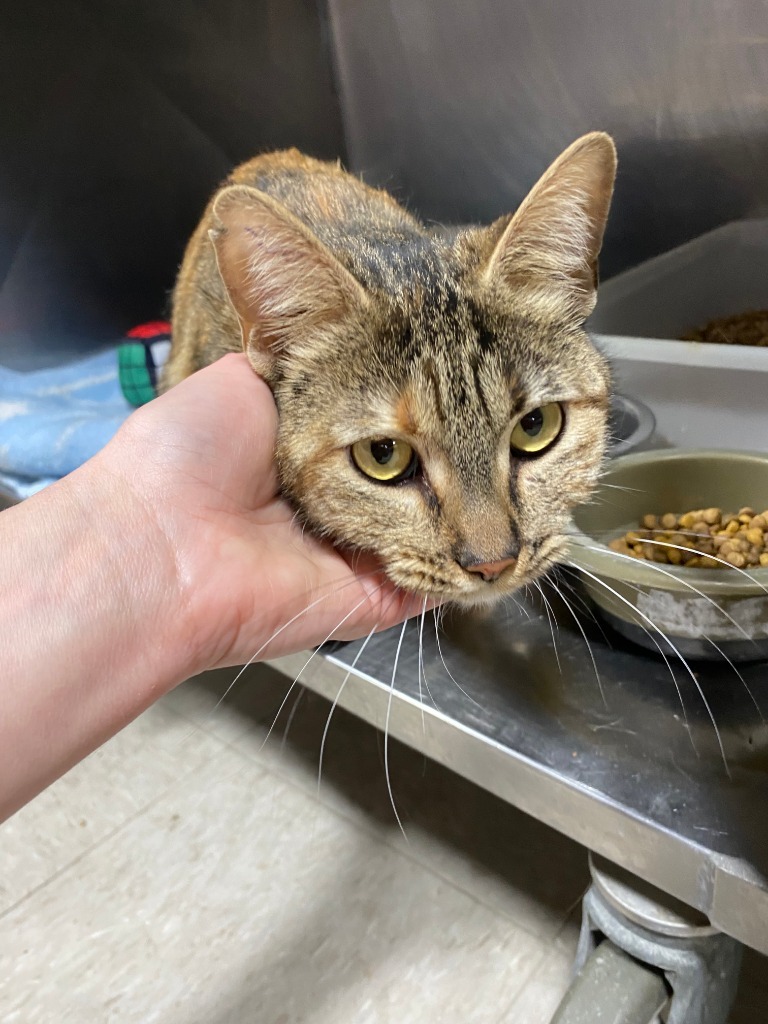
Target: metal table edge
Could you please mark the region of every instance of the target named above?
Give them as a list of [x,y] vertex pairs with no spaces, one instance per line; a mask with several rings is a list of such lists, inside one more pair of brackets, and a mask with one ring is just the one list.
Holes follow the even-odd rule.
[[742,860],[720,854],[636,815],[599,792],[560,775],[552,769],[502,745],[407,694],[392,691],[389,685],[349,665],[331,654],[318,652],[307,668],[307,651],[270,660],[272,668],[294,680],[301,671],[301,684],[388,734],[531,816],[706,914],[714,927],[768,956],[764,930],[751,922],[768,919],[768,882]]

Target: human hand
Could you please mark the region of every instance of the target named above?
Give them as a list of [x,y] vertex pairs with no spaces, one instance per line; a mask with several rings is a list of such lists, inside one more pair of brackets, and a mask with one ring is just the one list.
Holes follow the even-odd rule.
[[351,639],[394,624],[422,609],[424,600],[395,589],[371,559],[342,553],[304,532],[288,504],[280,497],[273,457],[278,415],[268,386],[255,375],[244,356],[230,354],[134,413],[109,445],[92,461],[92,471],[109,476],[131,509],[132,535],[151,547],[160,582],[153,585],[153,594],[164,593],[157,629],[175,645],[186,675],[212,667],[237,664],[314,646],[330,638]]
[[353,638],[393,624],[423,608],[423,599],[398,591],[369,560],[350,558],[303,532],[290,507],[279,497],[273,455],[278,417],[270,391],[242,356],[233,355],[200,372],[133,414],[110,443],[78,470],[0,516],[0,649],[3,653],[3,682],[0,693],[0,820],[14,811],[182,680],[210,668],[237,664],[314,646],[332,637]]

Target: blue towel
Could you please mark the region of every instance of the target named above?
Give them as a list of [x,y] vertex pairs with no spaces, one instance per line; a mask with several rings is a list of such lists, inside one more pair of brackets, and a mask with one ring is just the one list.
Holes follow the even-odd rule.
[[78,467],[106,444],[133,409],[124,396],[119,381],[117,347],[74,362],[49,369],[30,372],[19,372],[0,367],[0,487],[20,498],[27,497]]

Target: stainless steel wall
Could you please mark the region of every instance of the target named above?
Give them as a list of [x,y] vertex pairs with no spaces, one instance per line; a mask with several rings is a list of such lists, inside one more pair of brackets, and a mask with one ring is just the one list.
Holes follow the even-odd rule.
[[0,3],[0,358],[9,363],[28,346],[63,350],[109,339],[139,319],[163,315],[182,250],[213,188],[235,164],[264,149],[296,145],[316,155],[335,158],[343,154],[343,134],[323,25],[315,0],[27,0],[22,4]]
[[[352,166],[393,189],[427,217],[457,221],[490,218],[515,206],[547,163],[575,136],[594,127],[612,131],[619,144],[622,168],[603,261],[604,277],[731,218],[764,213],[768,202],[768,0],[366,0],[31,0],[0,8],[0,357],[13,345],[106,339],[137,319],[161,314],[184,244],[210,191],[231,165],[261,149],[293,144],[327,158],[344,154],[345,137]],[[336,83],[321,12],[327,3],[331,23]]]
[[620,148],[620,171],[614,208],[601,266],[605,277],[733,218],[764,213],[768,207],[768,2],[762,0],[333,0],[329,1],[350,163],[372,180],[390,186],[426,216],[442,220],[486,220],[514,207],[549,161],[578,134],[598,128],[612,132]]

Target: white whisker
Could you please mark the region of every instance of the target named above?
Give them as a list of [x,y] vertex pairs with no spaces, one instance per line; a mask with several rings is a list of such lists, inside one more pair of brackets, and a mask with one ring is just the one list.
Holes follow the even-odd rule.
[[[424,688],[430,701],[436,710],[440,710],[430,688],[423,660],[422,660],[421,664],[423,671],[423,680]],[[423,713],[423,702],[422,704],[422,715]]]
[[[707,557],[729,569],[740,573],[746,577],[751,583],[756,583],[763,592],[768,596],[768,589],[757,580],[746,570],[733,565],[729,562],[717,556],[708,554],[697,549],[685,547],[667,542],[646,538],[641,542],[664,547],[673,548],[688,553],[696,554],[702,557]],[[649,562],[645,559],[632,559],[635,561],[641,561],[651,565],[657,565],[657,563]],[[706,535],[700,534],[693,535],[703,537]],[[632,556],[626,555],[622,556],[632,558]],[[674,531],[682,533],[686,531]],[[615,554],[621,554],[618,552],[612,552]]]
[[423,656],[423,637],[424,623],[428,598],[425,596],[420,620],[419,631],[419,646],[417,672],[419,699],[423,734],[426,735],[425,716],[422,687],[422,674],[426,685],[426,674]]
[[731,775],[727,761],[721,735],[716,723],[711,707],[695,674],[685,658],[663,630],[659,627],[643,612],[597,576],[580,566],[579,571],[603,587],[617,598],[635,613],[644,619],[665,641],[679,659],[693,682],[702,700],[713,726],[726,773],[729,779]]
[[562,667],[559,656],[555,635],[553,612],[549,601],[538,579],[535,584],[545,604],[545,608],[548,621],[553,642],[553,648],[559,672],[562,677]]
[[568,610],[580,632],[587,648],[592,664],[602,701],[605,707],[608,706],[593,650],[590,644],[585,631],[576,613],[573,609],[569,601],[553,580],[553,586]]
[[[353,578],[336,589],[329,589],[337,585],[332,581],[326,585],[330,592],[320,596],[284,623],[259,647],[255,653],[241,668],[207,716],[206,721],[215,713],[244,673],[256,660],[272,641],[302,616],[306,614],[319,604],[350,586],[358,582],[358,578]],[[356,606],[355,610],[368,600],[367,596]],[[339,623],[328,637],[330,638],[341,623]],[[375,575],[375,571],[365,575]]]
[[398,642],[394,662],[386,713],[384,735],[384,762],[386,783],[391,805],[400,830],[406,842],[409,842],[402,823],[394,800],[389,769],[389,748],[388,744],[389,726],[393,696],[395,691],[395,679],[403,640],[408,623],[407,619],[403,623]]
[[[603,641],[608,648],[612,650],[613,646],[609,638],[592,609],[573,584],[565,577],[565,572],[570,567],[563,565],[559,567],[563,570],[563,574],[556,577],[561,584],[566,587],[574,600],[576,600],[581,608],[599,632]],[[550,575],[549,580],[554,579]]]
[[601,480],[600,485],[601,488],[609,488],[617,490],[621,492],[642,494],[647,492],[640,488],[626,486],[608,483]]
[[434,622],[435,620],[435,634],[438,653],[444,669],[450,679],[463,695],[482,711],[486,709],[460,685],[451,672],[448,666],[442,651],[439,633],[437,612],[441,609],[435,609]]
[[[270,727],[261,745],[261,750],[269,739],[279,717],[291,693],[305,671],[323,645],[329,641],[338,628],[344,624],[359,608],[369,600],[369,596],[367,594],[363,599],[354,606],[334,627],[323,642],[317,647],[312,652],[291,684],[281,703]],[[381,591],[383,585],[380,585],[375,592]]]
[[[361,646],[354,657],[333,701],[327,717],[322,736],[319,754],[318,767],[318,793],[321,785],[323,760],[327,737],[332,717],[335,710],[341,698],[344,689],[367,645],[379,626],[378,621],[365,638]],[[389,606],[384,610],[387,611]]]
[[288,734],[298,707],[305,692],[305,691],[302,687],[298,693],[296,698],[293,703],[286,724],[281,741],[280,749],[280,753],[282,756],[287,740]]
[[[708,602],[718,611],[750,642],[754,643],[753,639],[736,620],[711,597],[688,581],[677,576],[671,572],[662,568],[658,563],[648,561],[646,564],[660,573],[672,579],[681,583],[696,594]],[[612,552],[619,557],[636,563],[638,559],[620,552]],[[587,550],[598,552],[602,549],[594,547],[588,547]],[[658,543],[653,540],[649,543]]]
[[514,592],[509,594],[509,596],[517,609],[525,614],[529,622],[531,619],[530,612],[519,600]]
[[440,606],[438,610],[439,614],[439,620],[441,628],[446,617],[447,617],[450,605],[446,604]]
[[734,672],[744,687],[762,722],[764,725],[766,720],[753,692],[747,683],[742,674],[732,660],[715,641],[708,637],[704,637],[715,649],[718,653],[728,664]]
[[[681,689],[671,664],[667,655],[652,632],[644,625],[638,624],[640,629],[648,636],[649,640],[653,643],[664,662],[666,667],[669,672],[676,690],[683,717],[683,721],[692,746],[697,756],[700,756],[691,730],[686,708]],[[569,569],[570,571],[574,571],[570,566],[562,566],[563,570]],[[569,586],[575,597],[577,593],[572,586]],[[599,627],[604,638],[605,634],[601,627]],[[639,592],[639,588],[633,587],[637,591]],[[562,583],[567,583],[564,579]]]

